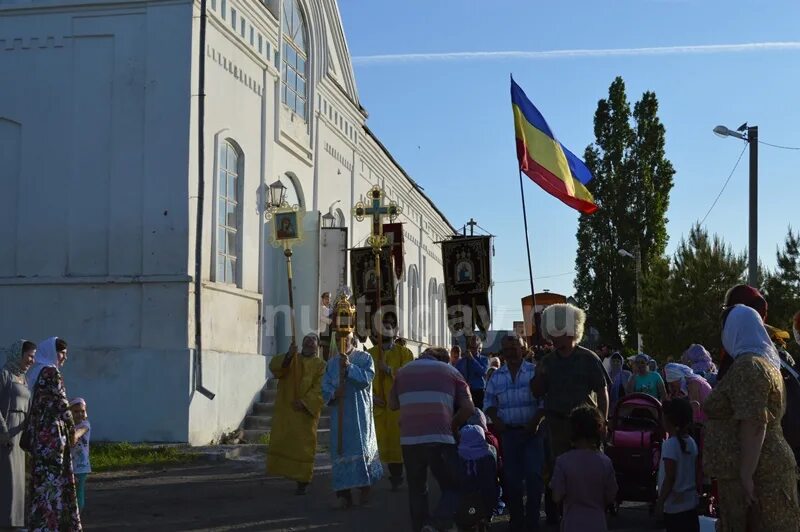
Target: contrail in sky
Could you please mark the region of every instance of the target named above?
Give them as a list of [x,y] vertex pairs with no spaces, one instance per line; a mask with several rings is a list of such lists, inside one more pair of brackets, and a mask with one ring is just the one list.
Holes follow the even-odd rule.
[[800,50],[800,41],[788,41],[784,42],[759,42],[734,44],[691,45],[677,46],[597,49],[573,49],[538,51],[488,51],[392,54],[379,55],[357,56],[352,58],[354,65],[374,65],[396,63],[447,61],[503,60],[508,59],[537,60],[568,58],[618,57],[633,56],[648,56],[694,54],[723,54],[774,51],[793,51]]

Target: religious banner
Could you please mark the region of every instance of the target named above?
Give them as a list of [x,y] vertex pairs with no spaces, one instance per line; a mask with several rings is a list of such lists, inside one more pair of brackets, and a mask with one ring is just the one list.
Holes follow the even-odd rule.
[[380,306],[386,309],[395,307],[395,289],[396,283],[391,267],[390,247],[384,246],[381,250],[380,261],[380,284],[378,281],[376,274],[376,259],[372,247],[350,249],[351,280],[357,315],[357,335],[361,338],[366,338],[370,335],[373,316],[378,311],[377,298],[378,285],[380,285]]
[[476,328],[485,333],[490,327],[491,321],[489,295],[491,284],[491,236],[472,236],[470,237],[456,237],[442,242],[442,254],[445,284],[445,292],[448,310],[448,322],[451,332],[456,333],[463,331],[470,333]]
[[383,224],[383,232],[387,237],[394,266],[395,279],[398,281],[402,280],[404,272],[404,248],[403,225],[402,223]]

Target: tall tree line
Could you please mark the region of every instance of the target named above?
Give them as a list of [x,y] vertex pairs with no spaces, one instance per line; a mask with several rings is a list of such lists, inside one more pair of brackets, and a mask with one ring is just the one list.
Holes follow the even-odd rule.
[[624,249],[633,254],[640,252],[643,277],[647,275],[653,265],[664,253],[667,243],[666,214],[669,203],[669,193],[673,186],[674,169],[665,154],[665,129],[658,116],[658,101],[654,92],[645,92],[631,110],[623,79],[618,76],[610,85],[608,97],[599,101],[594,119],[595,142],[585,149],[585,162],[595,177],[588,185],[600,208],[595,214],[581,216],[577,233],[578,251],[576,262],[576,299],[587,311],[591,325],[596,328],[605,341],[619,345],[625,340],[630,346],[636,343],[637,317],[635,301],[636,279],[636,261],[620,257],[617,250]]

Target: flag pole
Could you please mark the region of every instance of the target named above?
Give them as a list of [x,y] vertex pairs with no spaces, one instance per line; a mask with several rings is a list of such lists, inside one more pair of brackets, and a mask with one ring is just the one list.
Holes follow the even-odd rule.
[[519,169],[519,173],[521,197],[525,232],[525,236],[529,274],[530,285],[532,301],[533,319],[533,323],[535,331],[535,348],[541,346],[541,341],[540,320],[536,312],[536,300],[533,277],[531,256],[529,240],[529,232],[528,227],[526,206],[524,192],[522,173],[521,169]]

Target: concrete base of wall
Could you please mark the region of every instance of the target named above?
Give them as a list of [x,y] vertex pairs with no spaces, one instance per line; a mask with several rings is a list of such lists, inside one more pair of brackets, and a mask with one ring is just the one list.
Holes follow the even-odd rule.
[[116,349],[105,351],[72,350],[63,371],[69,398],[81,396],[86,399],[95,441],[166,442],[187,442],[192,445],[206,445],[240,426],[251,405],[257,398],[266,380],[267,368],[265,356],[250,354],[236,354],[207,351],[203,354],[203,385],[217,395],[212,401],[194,390],[194,350],[135,350]]
[[239,428],[254,402],[258,400],[268,374],[267,358],[261,355],[228,353],[204,351],[202,364],[203,374],[203,386],[215,394],[215,398],[211,400],[196,391],[191,394],[188,415],[188,442],[193,445],[205,445],[218,440],[221,435]]
[[62,369],[69,398],[80,396],[86,399],[93,440],[175,442],[188,442],[188,415],[190,400],[190,370],[191,350],[121,349],[98,350],[70,349],[68,361]]

